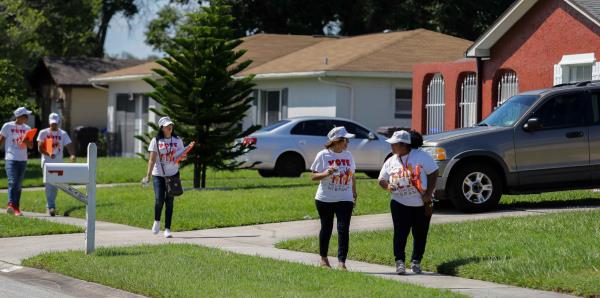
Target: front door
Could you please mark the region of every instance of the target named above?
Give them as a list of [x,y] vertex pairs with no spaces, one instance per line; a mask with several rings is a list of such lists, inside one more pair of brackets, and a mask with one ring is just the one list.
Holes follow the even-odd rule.
[[116,103],[116,116],[115,120],[117,137],[116,135],[116,152],[121,156],[133,155],[134,149],[135,131],[136,125],[135,121],[136,115],[136,111],[135,98],[129,94],[117,94]]
[[576,92],[554,96],[546,100],[537,108],[530,118],[538,118],[541,125],[540,129],[530,132],[525,131],[521,125],[515,129],[515,146],[516,160],[519,177],[520,185],[526,188],[559,188],[589,183],[591,179],[589,167],[590,158],[589,139],[589,129],[587,120],[591,106],[589,98],[585,92]]
[[324,149],[324,146],[327,141],[327,133],[334,127],[330,120],[308,120],[299,122],[290,132],[294,137],[291,139],[298,142],[298,147],[302,153],[307,159],[308,167],[312,164],[318,152]]

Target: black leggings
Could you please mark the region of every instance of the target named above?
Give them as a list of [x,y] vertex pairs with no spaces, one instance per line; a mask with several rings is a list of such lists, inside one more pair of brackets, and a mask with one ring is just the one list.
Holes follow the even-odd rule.
[[162,212],[163,205],[167,206],[166,207],[165,214],[165,228],[170,230],[171,226],[171,222],[172,218],[174,201],[174,197],[167,195],[166,181],[165,177],[153,176],[153,182],[155,197],[154,213],[154,217],[155,221],[160,221]]
[[348,254],[349,238],[349,229],[353,206],[353,202],[345,201],[328,203],[316,200],[316,205],[318,213],[320,217],[321,227],[319,237],[320,257],[327,257],[330,239],[332,234],[334,215],[337,217],[338,243],[338,260],[341,262],[345,262]]
[[393,200],[391,200],[390,206],[394,228],[394,233],[393,248],[396,261],[400,260],[405,261],[405,249],[408,236],[411,231],[414,239],[413,246],[413,250],[411,260],[421,261],[425,250],[430,220],[430,217],[425,215],[425,207],[411,207],[403,205]]

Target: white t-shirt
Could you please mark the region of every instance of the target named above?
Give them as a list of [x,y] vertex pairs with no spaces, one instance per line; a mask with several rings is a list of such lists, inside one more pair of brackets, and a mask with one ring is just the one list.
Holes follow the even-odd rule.
[[321,180],[316,194],[315,199],[324,202],[353,201],[352,182],[355,170],[355,163],[351,154],[349,151],[344,151],[340,153],[336,153],[328,149],[324,149],[318,153],[310,169],[314,172],[323,172],[330,167],[333,167],[335,171],[332,175]]
[[40,131],[37,140],[38,142],[52,139],[53,152],[52,152],[55,156],[54,160],[49,156],[42,154],[41,160],[42,162],[41,164],[42,168],[45,163],[59,163],[63,161],[64,151],[64,147],[72,142],[68,134],[64,130],[52,131],[49,127]]
[[13,121],[4,124],[0,132],[5,139],[5,160],[23,161],[27,161],[27,146],[23,141],[27,132],[31,129],[27,124],[18,125]]
[[423,206],[422,196],[427,187],[427,176],[438,170],[438,166],[429,154],[419,149],[413,149],[407,156],[399,157],[398,155],[394,155],[385,162],[379,175],[379,180],[383,180],[387,181],[391,184],[396,186],[397,190],[392,195],[392,199],[401,204],[407,206],[416,207]]
[[[174,137],[170,138],[163,138],[158,141],[159,153],[159,157],[156,162],[153,169],[152,174],[154,176],[166,177],[175,175],[179,170],[179,166],[175,161],[183,152],[185,150],[183,142],[179,137]],[[157,138],[153,138],[150,143],[148,147],[148,152],[157,152],[156,139]],[[160,162],[164,168],[164,173],[163,169],[159,163]]]

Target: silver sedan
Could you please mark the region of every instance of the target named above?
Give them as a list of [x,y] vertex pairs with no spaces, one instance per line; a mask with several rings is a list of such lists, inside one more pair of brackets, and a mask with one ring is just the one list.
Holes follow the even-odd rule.
[[351,133],[355,134],[356,138],[350,140],[348,149],[353,155],[358,171],[365,172],[368,176],[376,178],[383,163],[391,154],[389,144],[385,142],[385,137],[374,133],[363,126],[353,121],[341,118],[319,117],[302,117],[283,120],[272,125],[265,127],[240,141],[249,144],[253,144],[255,149],[240,157],[238,161],[243,162],[243,166],[257,169],[262,177],[277,176],[296,177],[309,168],[318,152],[323,149],[327,139],[326,135],[334,127],[343,126]]

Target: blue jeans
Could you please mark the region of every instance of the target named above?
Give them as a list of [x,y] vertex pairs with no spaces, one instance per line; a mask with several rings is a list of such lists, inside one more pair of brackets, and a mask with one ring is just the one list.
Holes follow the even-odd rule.
[[45,184],[45,192],[47,203],[46,207],[49,209],[51,208],[55,209],[56,207],[56,203],[55,205],[58,190],[56,187],[50,184]]
[[22,161],[6,160],[5,163],[6,170],[8,181],[8,202],[13,204],[18,207],[19,205],[21,194],[22,185],[25,175],[27,161]]
[[[163,204],[166,208],[165,213],[165,228],[170,230],[171,225],[173,210],[174,201],[174,197],[167,195],[166,178],[158,176],[153,176],[153,184],[155,196],[155,221],[160,221],[162,212]],[[175,175],[179,176],[179,172]]]

